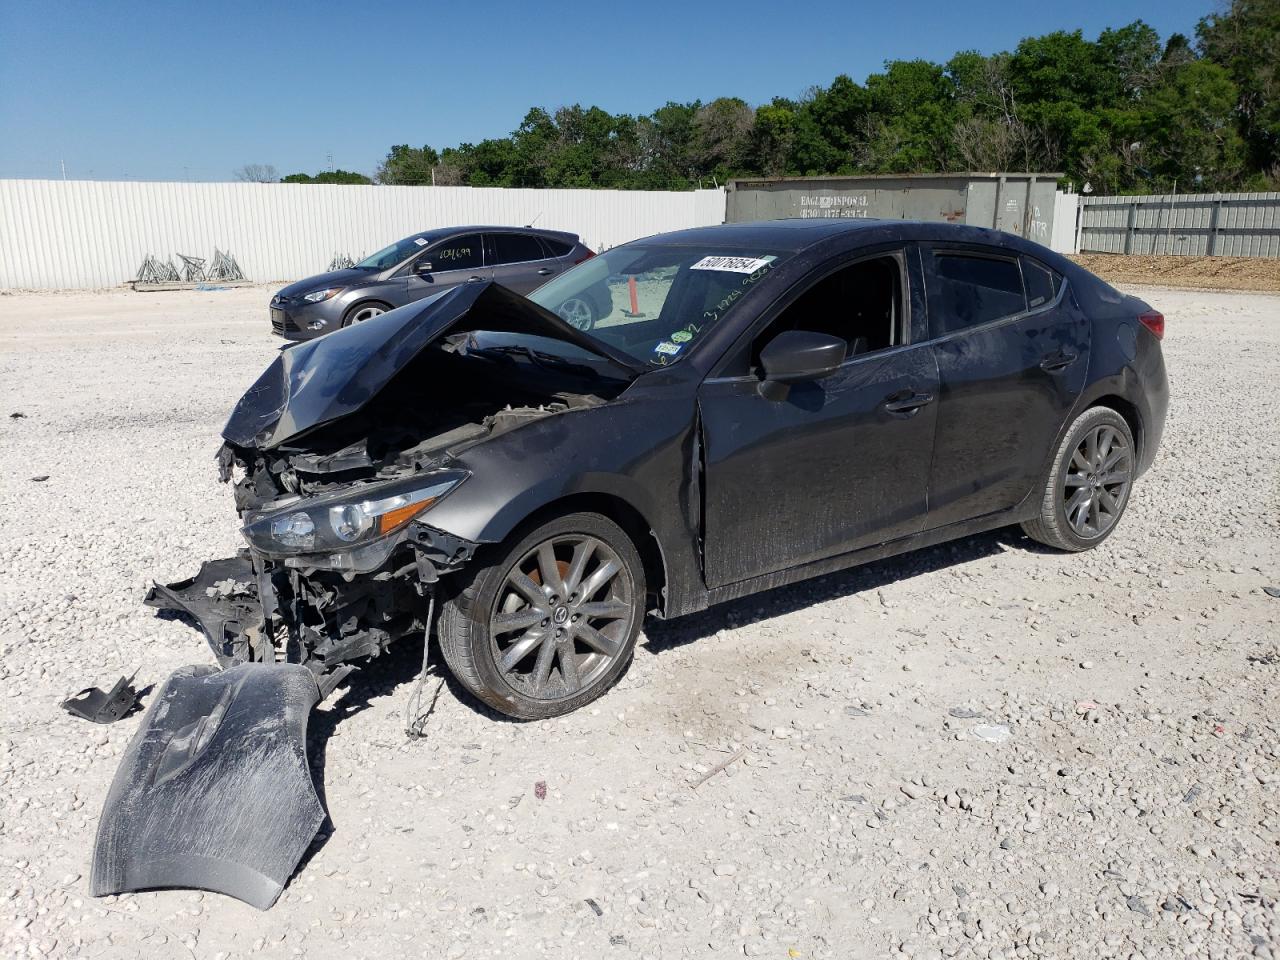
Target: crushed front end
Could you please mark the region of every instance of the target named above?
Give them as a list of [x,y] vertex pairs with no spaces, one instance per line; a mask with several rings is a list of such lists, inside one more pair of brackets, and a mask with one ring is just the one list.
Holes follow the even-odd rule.
[[232,483],[247,545],[236,557],[206,562],[194,578],[152,588],[145,601],[154,607],[180,612],[200,626],[220,666],[249,662],[287,662],[307,665],[319,678],[349,661],[380,655],[394,639],[424,631],[428,594],[440,576],[456,570],[470,558],[476,545],[422,523],[419,516],[467,479],[466,471],[430,463],[375,463],[350,451],[338,458],[317,456],[313,451],[252,451],[227,443],[218,454],[221,479]]
[[[151,589],[147,603],[191,618],[208,639],[218,665],[187,666],[170,676],[141,723],[104,804],[95,851],[92,887],[95,896],[155,886],[187,886],[224,892],[265,909],[277,898],[324,817],[306,759],[306,723],[311,710],[361,661],[379,655],[396,639],[427,633],[434,585],[469,562],[478,545],[431,525],[432,507],[469,481],[466,450],[534,421],[608,400],[623,387],[600,387],[575,364],[540,360],[520,346],[484,344],[484,330],[563,339],[585,349],[591,345],[555,316],[496,284],[454,291],[283,351],[235,407],[216,459],[221,480],[231,484],[246,546],[234,557],[206,562],[194,577]],[[519,365],[509,357],[513,348],[532,361]]]

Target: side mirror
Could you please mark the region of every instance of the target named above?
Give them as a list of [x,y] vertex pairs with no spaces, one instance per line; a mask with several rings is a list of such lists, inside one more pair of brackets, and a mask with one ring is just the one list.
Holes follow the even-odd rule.
[[414,272],[419,275],[426,275],[433,272],[433,265],[431,261],[427,260],[420,260],[415,265]]
[[766,382],[785,384],[817,380],[834,372],[845,359],[847,344],[845,340],[826,334],[800,330],[781,332],[761,350],[760,358]]

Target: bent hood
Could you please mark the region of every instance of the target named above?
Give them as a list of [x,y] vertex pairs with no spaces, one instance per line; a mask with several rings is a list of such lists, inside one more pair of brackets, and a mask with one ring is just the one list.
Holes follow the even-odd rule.
[[632,375],[640,371],[633,361],[604,344],[574,329],[553,313],[498,284],[490,283],[466,284],[330,334],[283,350],[235,407],[222,433],[225,440],[242,447],[269,449],[324,424],[356,413],[425,348],[452,332],[479,330],[532,334],[565,341],[606,360]]

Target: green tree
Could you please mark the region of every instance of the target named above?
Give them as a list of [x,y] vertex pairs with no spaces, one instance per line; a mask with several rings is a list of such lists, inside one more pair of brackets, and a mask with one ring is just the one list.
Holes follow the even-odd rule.
[[1225,190],[1239,185],[1245,166],[1245,144],[1237,126],[1235,111],[1240,93],[1224,67],[1201,60],[1188,63],[1171,72],[1165,83],[1151,91],[1143,105],[1144,145],[1149,167],[1162,189],[1177,181],[1181,189]]
[[1228,8],[1222,13],[1211,14],[1200,21],[1196,29],[1200,50],[1204,58],[1223,67],[1237,86],[1238,94],[1237,108],[1242,119],[1242,134],[1246,141],[1254,169],[1275,181],[1280,181],[1280,0],[1230,0]]
[[280,178],[281,183],[328,184],[365,185],[374,183],[372,179],[360,173],[338,169],[331,171],[323,171],[314,175],[302,173],[291,174]]
[[395,145],[391,149],[376,174],[377,182],[384,184],[409,185],[432,184],[432,170],[440,161],[440,154],[429,146],[416,148],[405,145]]

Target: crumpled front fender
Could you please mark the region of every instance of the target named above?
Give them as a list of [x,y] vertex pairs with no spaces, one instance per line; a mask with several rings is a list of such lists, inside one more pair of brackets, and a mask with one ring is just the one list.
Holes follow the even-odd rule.
[[326,817],[313,784],[306,756],[306,728],[310,712],[321,696],[312,671],[298,664],[243,664],[223,671],[204,665],[182,667],[167,680],[126,750],[107,797],[98,828],[90,886],[93,896],[156,888],[198,888],[223,893],[265,910],[274,903]]

